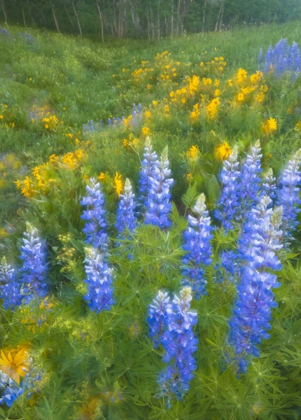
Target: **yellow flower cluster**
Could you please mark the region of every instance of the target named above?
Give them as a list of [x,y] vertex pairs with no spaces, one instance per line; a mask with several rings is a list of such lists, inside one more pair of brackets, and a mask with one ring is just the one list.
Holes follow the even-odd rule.
[[218,146],[215,150],[215,156],[218,160],[222,161],[227,159],[230,155],[232,151],[228,143],[227,142],[223,142],[222,144]]
[[48,297],[47,297],[40,303],[39,308],[41,312],[37,318],[33,313],[32,309],[28,306],[27,306],[20,310],[20,312],[23,316],[23,319],[21,321],[22,324],[26,325],[28,330],[32,332],[34,334],[36,334],[37,330],[43,331],[44,329],[48,324],[45,322],[46,318],[46,312],[54,306],[54,304],[49,302]]
[[195,145],[194,144],[187,152],[187,156],[189,161],[191,162],[195,162],[199,159],[200,155],[200,152],[197,146]]
[[136,83],[145,82],[148,90],[150,90],[154,84],[161,82],[166,83],[175,82],[179,75],[180,63],[179,61],[175,62],[172,60],[171,55],[168,51],[164,51],[164,52],[160,54],[158,53],[155,58],[155,61],[152,63],[148,61],[142,61],[139,68],[134,70],[131,74],[132,77]]
[[47,105],[41,106],[43,107],[38,107],[35,105],[33,105],[30,110],[31,121],[33,122],[36,120],[42,120],[45,115],[47,115],[46,116],[51,114],[51,110],[49,106]]
[[276,131],[277,129],[277,123],[276,119],[272,118],[271,118],[267,120],[262,124],[262,130],[264,134],[269,135]]
[[213,120],[216,116],[218,111],[219,105],[220,107],[221,102],[219,98],[216,98],[212,100],[206,107],[208,114],[210,120]]
[[48,112],[47,117],[43,118],[42,121],[44,124],[44,128],[47,130],[52,131],[56,129],[59,122],[58,118],[54,115],[49,115],[49,113]]
[[214,57],[214,59],[206,62],[200,62],[200,66],[204,71],[208,71],[211,73],[219,73],[223,72],[227,64],[227,63],[224,58],[225,57]]
[[136,147],[140,144],[140,140],[138,138],[134,137],[133,133],[130,133],[128,137],[123,139],[123,144],[124,148],[129,149],[135,148]]
[[240,68],[237,73],[235,79],[235,84],[230,78],[228,81],[228,87],[234,87],[236,92],[236,101],[238,104],[242,104],[246,102],[250,103],[255,97],[255,102],[262,103],[265,97],[265,93],[268,91],[268,87],[266,85],[262,84],[263,74],[262,72],[258,71],[249,77],[245,69]]
[[124,187],[124,183],[123,183],[121,175],[117,172],[116,173],[114,179],[114,187],[115,191],[118,196],[119,197],[122,192]]
[[7,153],[9,154],[5,154],[0,157],[0,188],[5,188],[8,184],[9,186],[9,179],[11,179],[11,175],[21,167],[21,163],[19,159],[17,159],[15,155],[11,153]]
[[82,162],[85,157],[85,155],[82,149],[79,149],[74,152],[70,152],[66,154],[61,157],[61,164],[67,168],[70,169],[76,169]]
[[24,377],[29,370],[29,364],[30,362],[28,353],[25,347],[20,347],[22,348],[11,350],[1,350],[0,366],[0,370],[13,380],[19,385],[21,377]]
[[45,193],[49,191],[51,184],[59,185],[60,179],[57,174],[56,171],[57,168],[74,170],[74,169],[78,168],[85,158],[86,156],[82,149],[78,149],[74,152],[70,152],[60,157],[54,154],[50,156],[48,162],[38,166],[33,169],[32,172],[33,177],[26,176],[24,180],[19,180],[15,181],[17,188],[21,190],[21,192],[24,196],[28,198],[33,197],[36,193],[40,192]]

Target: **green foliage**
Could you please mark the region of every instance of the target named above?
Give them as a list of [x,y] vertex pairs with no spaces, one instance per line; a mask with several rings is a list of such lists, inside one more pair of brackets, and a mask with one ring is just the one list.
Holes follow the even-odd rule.
[[[18,261],[21,234],[27,220],[37,227],[46,241],[49,261],[50,308],[26,306],[12,313],[0,308],[0,349],[9,349],[27,345],[35,366],[44,372],[40,392],[28,401],[24,394],[10,409],[0,410],[0,418],[35,420],[42,419],[179,419],[183,420],[252,419],[297,419],[300,415],[300,306],[300,240],[296,240],[290,254],[282,254],[283,270],[278,274],[282,286],[275,292],[279,307],[273,311],[271,338],[261,344],[261,358],[254,359],[246,375],[237,378],[235,364],[227,364],[231,350],[227,344],[228,323],[236,293],[236,286],[228,281],[216,282],[214,266],[207,268],[208,295],[192,304],[199,315],[195,332],[199,340],[196,375],[182,404],[177,401],[169,412],[163,400],[154,397],[158,392],[157,375],[164,365],[161,361],[162,349],[153,350],[146,320],[148,306],[160,288],[178,294],[181,278],[179,267],[183,255],[181,235],[186,226],[186,216],[200,192],[205,192],[210,210],[214,209],[220,188],[218,177],[222,163],[213,154],[217,147],[226,141],[232,146],[238,143],[241,159],[254,139],[260,137],[264,145],[264,167],[272,166],[278,174],[288,157],[301,145],[300,132],[295,128],[300,119],[300,79],[292,86],[284,79],[276,81],[271,75],[264,80],[269,89],[262,105],[245,102],[241,107],[229,106],[234,100],[226,85],[228,79],[235,79],[237,70],[242,67],[250,73],[257,71],[257,51],[285,36],[300,43],[301,37],[299,25],[286,24],[214,34],[198,34],[164,41],[152,46],[143,41],[121,42],[100,45],[96,42],[31,30],[36,43],[28,44],[18,36],[18,28],[8,28],[14,37],[12,42],[1,38],[0,47],[0,107],[0,128],[1,174],[7,173],[1,192],[1,253],[11,262]],[[141,226],[132,240],[125,240],[116,248],[114,227],[110,231],[111,242],[109,262],[114,268],[114,293],[116,302],[111,311],[97,315],[89,311],[82,296],[86,293],[84,266],[84,240],[80,201],[89,177],[100,177],[105,194],[109,222],[113,226],[118,198],[114,188],[115,172],[132,180],[136,190],[144,140],[143,127],[149,127],[154,147],[159,153],[168,145],[175,184],[173,189],[172,230],[163,233],[152,226]],[[191,97],[183,107],[173,107],[169,94],[186,83],[186,75],[220,79],[222,106],[216,119],[209,120],[204,113],[195,124],[189,118],[195,102]],[[144,116],[136,127],[122,125],[93,132],[82,132],[82,125],[90,121],[131,114],[133,104],[140,102],[151,117]],[[214,238],[214,264],[218,261],[218,251],[236,247],[237,231],[227,236],[217,229]],[[212,70],[204,73],[199,62],[213,60],[216,55],[224,57],[228,64],[222,76]],[[32,197],[26,198],[15,188],[14,180],[23,181],[26,175],[34,182]],[[271,116],[278,121],[278,130],[265,139],[260,124]],[[137,82],[131,74],[143,66],[141,61],[147,61],[154,72]],[[159,79],[171,61],[179,64],[172,83]],[[88,14],[88,4],[77,2],[75,7]],[[192,146],[197,146],[196,159],[186,154]],[[155,59],[155,54],[170,51],[171,57]],[[169,103],[170,113],[165,115],[164,106]],[[35,167],[40,179],[31,174]],[[198,2],[192,2],[191,11],[198,6]],[[244,14],[252,15],[246,5]],[[130,248],[133,259],[127,257]]]

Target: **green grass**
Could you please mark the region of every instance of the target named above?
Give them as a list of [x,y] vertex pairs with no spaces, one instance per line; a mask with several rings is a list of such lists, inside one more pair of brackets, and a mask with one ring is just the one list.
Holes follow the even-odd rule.
[[[208,296],[192,303],[200,318],[195,330],[200,342],[197,357],[198,370],[185,400],[174,404],[170,412],[161,399],[153,398],[157,392],[156,375],[163,367],[160,356],[161,349],[153,351],[145,316],[149,303],[160,288],[178,293],[181,277],[179,266],[182,254],[182,233],[187,223],[184,217],[200,192],[205,191],[209,208],[213,209],[220,191],[218,177],[222,164],[214,155],[215,148],[226,140],[232,148],[237,143],[241,158],[258,137],[262,140],[264,169],[271,165],[277,173],[301,144],[300,132],[294,127],[301,118],[301,77],[292,85],[289,79],[277,80],[269,75],[264,82],[269,88],[263,104],[252,103],[236,104],[226,80],[234,79],[238,69],[243,67],[250,74],[256,72],[258,51],[283,37],[301,43],[301,29],[299,24],[247,28],[230,32],[202,34],[164,40],[155,44],[134,40],[101,44],[85,39],[31,30],[34,42],[28,43],[18,35],[19,28],[8,28],[12,36],[0,38],[0,143],[0,237],[8,236],[1,242],[0,251],[10,262],[17,261],[26,220],[36,226],[47,243],[52,311],[26,305],[25,312],[1,310],[0,337],[1,349],[29,343],[35,365],[45,371],[41,393],[32,407],[23,396],[6,414],[0,409],[0,418],[45,419],[169,419],[194,420],[297,419],[300,405],[300,280],[300,268],[295,259],[300,249],[300,241],[295,241],[292,254],[284,253],[283,270],[278,274],[282,287],[275,292],[279,307],[273,311],[271,339],[262,344],[260,357],[253,360],[247,375],[238,378],[232,366],[225,368],[225,357],[229,357],[226,341],[229,320],[236,287],[230,282],[216,283],[214,266],[208,268]],[[149,127],[155,150],[160,152],[168,145],[175,186],[173,192],[172,229],[167,232],[142,224],[131,244],[132,260],[128,259],[128,246],[112,247],[110,261],[115,267],[114,283],[116,302],[111,311],[98,314],[89,311],[84,301],[84,246],[80,203],[88,178],[104,173],[103,185],[110,226],[114,224],[118,198],[114,188],[115,171],[131,179],[137,192],[137,181],[145,136],[141,127]],[[212,120],[203,112],[195,124],[190,117],[196,97],[183,107],[170,103],[170,92],[186,84],[186,76],[220,78],[221,102],[218,117]],[[134,127],[106,127],[98,133],[83,133],[82,126],[89,121],[131,115],[133,103],[140,104],[152,114]],[[214,240],[214,265],[218,260],[217,252],[235,245],[236,234],[226,237],[217,229]],[[225,57],[227,65],[221,77],[214,71],[203,72],[199,62],[213,60],[216,55]],[[154,67],[153,78],[136,82],[130,74],[146,60]],[[36,189],[33,197],[25,199],[13,182],[31,177]],[[165,65],[170,60],[178,66],[173,83],[159,81]],[[97,396],[99,416],[84,417],[80,409]],[[262,123],[270,117],[277,119],[278,130],[267,138],[262,134]],[[71,169],[61,164],[67,153],[74,153],[83,151],[83,159]],[[187,158],[187,150],[194,145],[198,147],[201,158],[196,162]],[[41,315],[46,322],[35,333],[26,325],[34,323]],[[166,62],[162,59],[156,67],[155,55],[165,51],[172,53]],[[122,404],[111,404],[106,392],[110,392],[118,402],[120,388],[124,399]],[[38,166],[43,173],[40,187],[31,170]],[[34,106],[44,111],[32,122],[30,114]],[[131,141],[136,138],[138,142],[132,147],[124,146],[124,139]],[[41,120],[55,115],[58,122],[53,123]],[[164,107],[168,102],[172,110],[165,116]],[[47,163],[51,155],[57,156],[52,163]],[[211,90],[206,102],[213,99]],[[108,234],[114,238],[114,227]]]
[[[224,78],[231,77],[241,66],[251,73],[257,69],[258,48],[266,49],[270,43],[274,44],[282,37],[286,37],[291,41],[301,42],[300,24],[291,24],[247,28],[230,32],[199,34],[163,40],[159,43],[151,44],[143,40],[127,40],[101,44],[78,37],[63,36],[59,34],[30,30],[35,42],[28,43],[19,34],[19,28],[9,28],[10,37],[1,36],[0,45],[0,113],[5,111],[4,119],[0,120],[0,153],[12,152],[22,165],[22,171],[13,171],[1,192],[0,216],[3,224],[12,219],[12,215],[22,203],[12,181],[29,173],[33,167],[46,161],[51,154],[61,154],[75,150],[74,137],[83,142],[83,135],[78,133],[86,122],[92,119],[105,121],[111,116],[128,116],[131,112],[133,103],[142,103],[145,110],[155,100],[162,100],[171,90],[157,83],[149,92],[144,85],[137,87],[132,84],[130,74],[144,60],[153,61],[158,52],[169,51],[174,62],[191,63],[191,68],[195,68],[204,58],[211,59],[217,54],[224,57],[227,62]],[[169,144],[174,160],[174,167],[180,164],[180,157],[192,144],[197,144],[203,153],[212,153],[212,148],[206,146],[227,140],[232,146],[234,142],[242,143],[242,149],[260,134],[261,119],[273,116],[280,126],[276,136],[270,142],[268,152],[273,155],[272,166],[279,169],[288,155],[301,143],[291,132],[294,126],[287,116],[287,107],[300,99],[298,83],[292,91],[290,84],[274,83],[268,103],[260,113],[235,113],[218,124],[195,126],[181,120],[182,114],[173,114],[168,122],[157,118],[152,127],[153,142],[162,150],[165,144]],[[93,142],[96,153],[90,155],[92,168],[98,171],[120,172],[125,176],[135,176],[133,171],[129,170],[129,162],[136,170],[139,166],[139,160],[122,152],[122,139],[125,134],[122,130],[106,130],[99,135],[84,138]],[[33,124],[30,120],[30,111],[33,106],[45,108],[60,121],[56,130],[49,132],[40,124]],[[183,68],[178,84],[183,83],[184,76],[189,75],[190,68]],[[296,104],[293,118],[297,120],[301,111]],[[216,140],[209,139],[211,129],[217,134]],[[65,133],[73,133],[73,141],[66,137]],[[2,111],[5,104],[9,108]]]

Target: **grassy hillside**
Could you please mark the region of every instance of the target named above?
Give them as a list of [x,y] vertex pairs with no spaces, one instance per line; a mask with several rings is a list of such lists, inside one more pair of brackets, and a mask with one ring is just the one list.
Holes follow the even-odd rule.
[[[131,115],[133,103],[141,103],[144,111],[153,108],[152,101],[166,101],[171,91],[185,83],[185,77],[194,74],[221,79],[222,91],[227,96],[225,85],[227,80],[233,78],[239,68],[243,68],[250,74],[258,69],[257,56],[261,46],[265,51],[270,43],[274,44],[282,37],[286,37],[291,41],[300,41],[301,35],[299,25],[288,24],[281,26],[268,26],[249,28],[238,31],[197,35],[165,40],[158,44],[151,45],[144,41],[126,41],[101,45],[84,39],[64,36],[52,33],[33,31],[26,35],[15,28],[9,28],[9,35],[0,34],[1,61],[0,66],[0,112],[3,117],[0,121],[1,153],[13,152],[19,170],[15,173],[9,165],[5,166],[6,180],[2,180],[1,194],[10,194],[11,201],[1,200],[2,225],[7,218],[7,210],[11,216],[12,202],[17,200],[16,191],[10,180],[28,174],[32,168],[46,161],[50,155],[74,151],[77,146],[89,141],[103,149],[98,157],[97,170],[112,174],[118,171],[125,176],[131,175],[128,163],[129,155],[122,146],[125,133],[123,129],[103,130],[98,134],[82,133],[83,125],[90,120],[106,122],[108,118]],[[215,146],[225,140],[232,144],[236,141],[242,142],[244,147],[252,139],[262,137],[261,124],[265,118],[274,117],[278,123],[277,131],[267,146],[273,148],[272,165],[278,169],[284,156],[288,155],[298,141],[296,133],[292,132],[299,117],[298,82],[291,91],[288,81],[274,84],[260,108],[242,112],[247,105],[243,105],[240,110],[231,113],[230,122],[226,110],[217,122],[193,124],[188,117],[193,105],[187,104],[186,109],[172,108],[168,120],[153,119],[145,124],[150,125],[153,139],[162,150],[164,145],[169,144],[175,159],[192,145],[198,145],[202,153],[211,152]],[[204,71],[198,64],[214,59],[214,57],[224,57],[226,65],[222,75],[209,67]],[[146,67],[156,63],[152,81],[144,73],[136,79],[130,74],[136,69],[143,68],[142,62],[148,61]],[[179,63],[176,76],[164,80],[160,78],[160,72],[164,73],[164,65]],[[169,56],[156,61],[155,56],[166,51],[170,52]],[[43,118],[53,118],[52,124],[46,128]],[[134,133],[137,138],[142,137],[138,127]],[[140,162],[136,159],[130,165],[136,165]],[[293,111],[288,115],[288,108],[293,107]],[[275,141],[278,147],[273,147]]]
[[[243,162],[251,146],[262,149],[262,168],[252,179],[257,200],[261,186],[260,180],[271,166],[277,177],[301,144],[301,75],[294,79],[291,73],[278,78],[271,72],[264,74],[259,70],[258,53],[285,37],[301,44],[301,25],[265,26],[224,33],[203,34],[163,40],[156,45],[141,41],[125,41],[101,45],[84,39],[36,31],[25,34],[9,27],[9,34],[0,33],[0,252],[15,268],[17,285],[6,288],[0,284],[4,299],[0,307],[0,367],[8,371],[14,357],[17,378],[26,375],[22,365],[30,369],[29,393],[21,379],[24,392],[9,409],[0,399],[0,418],[32,420],[95,420],[160,419],[199,420],[297,419],[300,415],[300,260],[300,226],[294,234],[291,247],[279,251],[280,226],[279,211],[271,219],[272,209],[253,214],[250,224],[237,220],[233,231],[228,232],[214,216],[221,190],[220,171],[234,147],[238,145],[238,161]],[[195,264],[205,272],[194,271],[205,280],[206,294],[190,303],[199,320],[193,328],[188,314],[183,334],[189,330],[198,340],[195,358],[194,376],[182,401],[173,399],[171,410],[166,405],[168,393],[159,395],[158,375],[167,365],[162,359],[163,347],[154,348],[147,319],[150,304],[160,289],[178,295],[183,284],[184,240],[187,224],[197,197],[203,192],[198,205],[210,211],[212,233],[206,211],[198,244],[212,242],[212,261]],[[126,177],[130,179],[136,194],[144,147],[149,137],[159,155],[167,147],[173,183],[169,230],[141,222],[132,236],[117,237],[116,210]],[[97,178],[105,197],[109,252],[94,263],[84,227],[82,197],[87,195],[91,178]],[[249,302],[250,316],[241,316],[239,322],[249,323],[244,332],[246,342],[253,340],[247,374],[238,374],[238,353],[229,341],[229,324],[237,296],[252,296],[256,296]],[[114,303],[106,310],[92,311],[87,297],[87,284],[102,281],[95,293],[102,293],[112,276]],[[25,246],[20,250],[24,230],[36,234],[36,228],[42,240],[32,256]],[[251,250],[255,249],[260,263],[251,273],[247,293],[240,285],[246,283],[244,268],[251,260]],[[28,292],[29,303],[21,304],[16,293],[12,310],[5,304],[21,283],[23,296]],[[90,281],[87,266],[90,261],[97,273]],[[5,277],[3,261],[0,266],[1,282]],[[103,263],[115,269],[104,274]],[[40,254],[45,244],[47,262]],[[40,297],[38,289],[42,284],[47,283]],[[101,199],[98,195],[97,210],[101,211]],[[259,232],[267,242],[262,245]],[[189,311],[189,301],[182,311]],[[37,292],[30,294],[37,283]],[[269,322],[272,328],[268,339]]]

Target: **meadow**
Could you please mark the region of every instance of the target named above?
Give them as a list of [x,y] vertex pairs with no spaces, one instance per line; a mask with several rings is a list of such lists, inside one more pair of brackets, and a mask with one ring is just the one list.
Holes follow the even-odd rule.
[[[184,419],[299,419],[301,414],[300,282],[301,278],[300,249],[301,230],[298,217],[301,149],[301,77],[298,71],[286,71],[286,61],[278,75],[272,65],[265,68],[265,53],[282,38],[301,44],[301,30],[297,22],[185,36],[152,43],[142,40],[114,41],[102,44],[94,40],[14,27],[0,28],[0,241],[1,268],[0,379],[0,419]],[[247,299],[256,292],[257,309]]]

